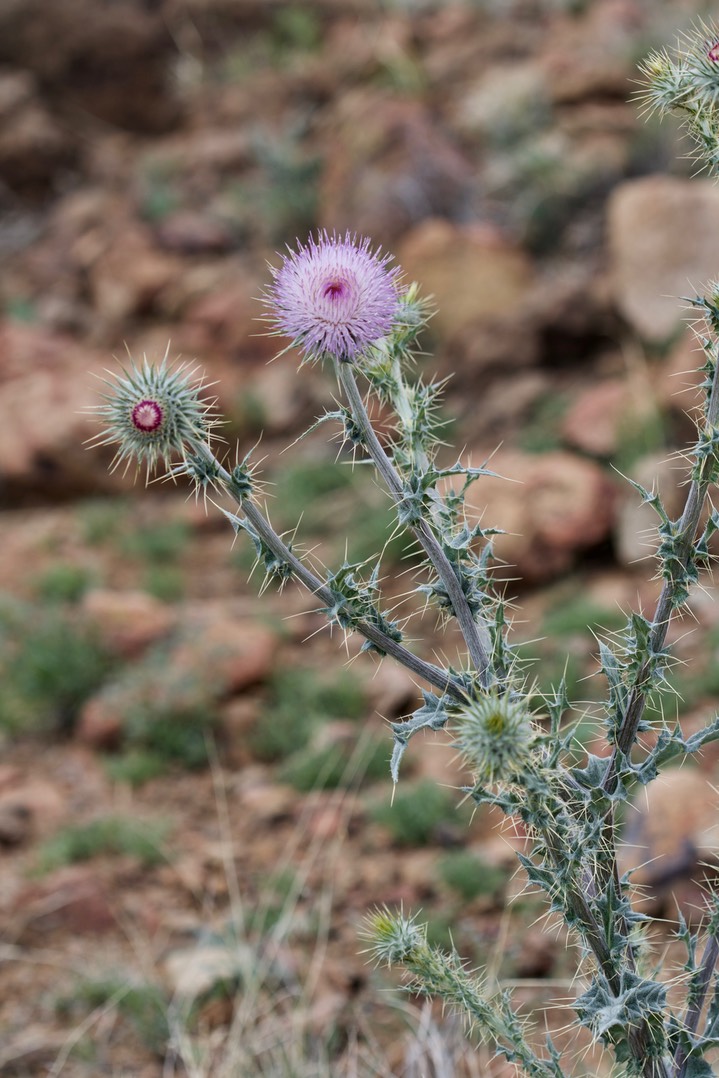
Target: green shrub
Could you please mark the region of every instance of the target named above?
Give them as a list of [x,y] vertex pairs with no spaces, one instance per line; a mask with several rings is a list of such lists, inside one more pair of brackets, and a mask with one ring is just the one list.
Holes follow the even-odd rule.
[[133,558],[155,564],[163,565],[177,561],[186,548],[190,538],[190,529],[183,521],[159,521],[150,525],[141,526],[120,535],[119,540],[122,551]]
[[389,829],[396,843],[403,846],[418,846],[430,844],[436,830],[440,824],[457,819],[454,794],[431,781],[426,780],[397,789],[392,804],[383,804],[375,807],[372,811],[373,818]]
[[277,671],[271,679],[269,696],[251,740],[252,750],[259,759],[270,761],[282,759],[305,748],[318,724],[333,718],[358,718],[365,712],[365,698],[359,683],[351,673],[344,671],[327,676],[305,668],[285,668]]
[[57,563],[46,570],[36,581],[36,589],[39,597],[49,603],[75,603],[79,601],[93,582],[93,573],[85,567],[68,563]]
[[129,505],[126,499],[93,499],[84,503],[81,507],[79,513],[81,536],[88,545],[97,546],[117,538],[127,520],[129,509]]
[[112,670],[113,661],[96,637],[83,627],[79,627],[64,613],[57,611],[44,612],[28,607],[5,608],[0,614],[0,725],[12,732],[40,729],[70,732],[82,703],[97,690]]
[[278,475],[276,486],[277,520],[281,528],[290,528],[301,518],[303,535],[336,536],[336,519],[339,514],[347,521],[346,536],[340,550],[333,551],[334,555],[355,562],[371,559],[383,550],[386,561],[396,563],[413,553],[413,546],[405,531],[396,529],[396,516],[389,501],[377,487],[369,473],[361,468],[352,468],[348,463],[323,460],[302,461]]
[[120,1016],[130,1023],[144,1045],[152,1051],[163,1055],[170,1035],[167,1017],[168,1004],[159,987],[149,984],[124,984],[116,978],[90,979],[80,982],[72,993],[64,993],[55,1001],[55,1009],[59,1018],[66,1019],[75,1015],[78,1010],[94,1010],[114,1004]]
[[103,703],[108,712],[121,718],[121,743],[124,751],[151,757],[157,767],[162,763],[163,770],[175,763],[187,768],[203,767],[207,761],[207,736],[217,724],[216,696],[212,684],[206,684],[201,675],[193,671],[181,671],[168,660],[167,649],[159,645],[138,665],[128,667],[102,691]]
[[112,780],[137,787],[164,773],[167,769],[167,761],[157,753],[142,749],[131,749],[114,756],[110,756],[105,759],[104,763],[107,773]]
[[153,564],[144,575],[143,586],[148,593],[161,601],[171,603],[180,601],[184,597],[185,587],[185,575],[181,570],[172,565]]
[[87,823],[69,826],[61,830],[41,846],[38,856],[39,872],[46,872],[64,865],[86,861],[101,855],[128,855],[136,858],[144,865],[149,867],[166,860],[161,845],[166,829],[155,824],[151,826],[134,820],[118,816],[107,816]]
[[533,405],[531,416],[526,419],[518,436],[518,445],[528,453],[540,453],[550,451],[561,447],[561,441],[559,433],[561,420],[567,409],[567,401],[564,395],[555,392],[542,397]]
[[561,594],[545,615],[542,624],[543,633],[550,637],[563,637],[580,634],[593,635],[593,632],[600,629],[611,632],[623,627],[626,622],[626,617],[619,609],[606,607],[586,596],[579,585],[572,595],[568,595],[566,589],[561,589]]
[[300,792],[322,789],[332,789],[353,785],[356,779],[365,783],[389,778],[389,750],[385,741],[375,739],[358,750],[355,746],[341,745],[330,745],[317,749],[307,748],[291,756],[280,771],[281,780],[288,783]]
[[503,870],[487,864],[478,856],[468,851],[460,850],[448,854],[440,860],[438,867],[440,877],[463,901],[468,902],[482,895],[491,896],[500,890],[506,882],[506,875]]

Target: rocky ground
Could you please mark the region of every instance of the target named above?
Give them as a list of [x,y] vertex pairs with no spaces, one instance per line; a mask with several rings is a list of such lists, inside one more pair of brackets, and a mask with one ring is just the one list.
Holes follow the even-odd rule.
[[[371,555],[389,539],[393,524],[382,492],[318,433],[281,454],[333,397],[330,379],[283,357],[256,319],[273,252],[316,227],[359,230],[387,248],[436,303],[421,369],[447,377],[448,440],[507,479],[483,479],[472,498],[478,516],[506,530],[498,543],[517,602],[515,640],[527,640],[535,677],[548,686],[567,670],[582,745],[597,746],[591,703],[596,629],[617,627],[623,609],[652,607],[651,516],[621,475],[659,486],[670,509],[680,509],[684,468],[674,452],[691,437],[698,359],[679,298],[719,273],[719,190],[693,173],[672,123],[641,119],[632,97],[638,59],[688,26],[701,7],[688,0],[485,0],[310,0],[298,5],[270,0],[6,0],[0,7],[0,723],[4,751],[0,772],[0,1073],[18,1075],[294,1075],[503,1076],[512,1072],[483,1049],[469,1048],[452,1021],[388,990],[397,980],[366,965],[357,933],[363,915],[377,902],[424,910],[432,933],[513,986],[524,1008],[576,1053],[575,1074],[604,1074],[603,1061],[585,1054],[562,1001],[574,991],[575,954],[514,870],[523,838],[459,804],[457,760],[442,739],[414,743],[392,805],[387,722],[415,707],[419,688],[402,672],[327,634],[306,595],[258,593],[251,557],[220,516],[175,489],[108,472],[109,454],[83,447],[93,428],[84,413],[113,354],[195,357],[216,387],[230,452],[258,442],[273,521],[289,529],[302,517],[299,539],[324,564]],[[707,754],[698,770],[669,772],[627,820],[627,864],[655,858],[642,872],[650,911],[699,917],[703,897],[696,864],[716,855],[716,761]],[[716,710],[719,611],[708,579],[675,632],[677,710],[688,731]],[[407,548],[399,537],[388,544],[389,595],[406,591]],[[414,622],[426,653],[458,654],[428,613]]]

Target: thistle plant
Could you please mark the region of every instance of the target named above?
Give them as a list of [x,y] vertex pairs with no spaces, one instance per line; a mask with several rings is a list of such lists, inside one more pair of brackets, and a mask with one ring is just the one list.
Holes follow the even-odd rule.
[[[696,314],[704,377],[695,444],[686,452],[688,489],[684,511],[674,520],[657,493],[634,484],[638,494],[657,514],[656,562],[662,586],[654,614],[630,613],[622,630],[599,640],[599,679],[607,687],[602,707],[607,751],[576,762],[575,722],[563,682],[544,696],[528,681],[509,633],[504,592],[495,579],[494,529],[470,522],[464,503],[470,486],[490,472],[484,467],[440,463],[439,383],[417,377],[412,355],[430,313],[415,284],[405,285],[390,257],[372,249],[367,239],[321,233],[282,256],[265,296],[270,328],[300,352],[302,363],[320,363],[337,378],[338,402],[312,425],[336,427],[357,461],[373,465],[394,506],[397,527],[411,533],[422,556],[414,590],[443,620],[453,622],[465,643],[464,660],[455,668],[431,662],[405,640],[406,623],[387,602],[383,558],[320,569],[271,527],[249,453],[231,466],[214,450],[212,411],[189,373],[167,363],[132,365],[110,382],[97,412],[105,426],[97,442],[117,444],[116,464],[134,459],[153,470],[163,460],[172,479],[184,477],[202,494],[223,493],[235,503],[223,511],[234,531],[248,536],[268,584],[299,583],[307,589],[330,625],[365,638],[361,650],[398,661],[424,683],[422,707],[393,725],[392,776],[397,783],[407,742],[420,730],[446,730],[473,779],[461,795],[479,805],[491,805],[521,824],[528,837],[527,852],[517,855],[529,884],[545,893],[550,911],[562,919],[579,945],[584,990],[573,1003],[580,1024],[614,1055],[619,1073],[647,1078],[701,1078],[714,1073],[706,1055],[719,1046],[719,898],[711,895],[702,939],[679,920],[678,937],[686,949],[683,1005],[668,1004],[666,973],[646,970],[645,916],[635,908],[630,877],[620,875],[617,859],[617,809],[672,761],[681,761],[719,738],[719,716],[689,738],[665,719],[648,721],[647,700],[670,693],[668,630],[706,565],[719,514],[709,503],[709,491],[719,477],[719,283],[688,301]],[[404,969],[411,990],[439,998],[465,1016],[469,1025],[528,1076],[560,1078],[571,1073],[549,1038],[543,1051],[534,1048],[508,994],[488,976],[469,971],[458,955],[431,946],[416,917],[382,908],[369,917],[365,931],[375,961]],[[681,43],[675,54],[655,53],[644,65],[648,106],[678,112],[709,169],[719,163],[719,31],[703,25]],[[376,431],[370,415],[381,406],[384,433]],[[652,729],[650,748],[638,743],[640,733]]]

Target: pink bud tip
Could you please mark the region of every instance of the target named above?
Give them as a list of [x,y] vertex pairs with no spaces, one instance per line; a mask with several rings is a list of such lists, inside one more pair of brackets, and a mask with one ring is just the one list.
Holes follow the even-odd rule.
[[131,414],[131,420],[136,429],[142,433],[152,434],[161,427],[164,419],[164,413],[162,408],[157,401],[149,399],[145,399],[134,405]]
[[719,62],[719,42],[717,42],[709,48],[707,55],[709,60],[713,62]]

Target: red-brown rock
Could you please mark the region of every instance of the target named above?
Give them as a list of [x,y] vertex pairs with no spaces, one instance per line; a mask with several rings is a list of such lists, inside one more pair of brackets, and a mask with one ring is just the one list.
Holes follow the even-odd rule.
[[82,610],[105,647],[114,654],[123,658],[135,657],[168,634],[177,621],[176,611],[166,604],[142,591],[113,591],[102,589],[93,589],[84,596]]
[[272,668],[277,648],[277,634],[259,624],[256,620],[233,617],[231,611],[222,604],[204,603],[190,610],[182,625],[180,639],[167,655],[167,667],[175,671],[178,681],[195,678],[211,690],[216,698],[232,695],[265,679]]
[[78,741],[92,749],[105,750],[116,749],[121,744],[126,710],[124,698],[120,695],[110,692],[101,692],[84,702],[78,715],[75,728],[75,735]]
[[565,452],[553,452],[535,455],[508,450],[498,452],[489,464],[503,479],[482,478],[470,491],[470,518],[486,527],[502,527],[508,534],[496,536],[495,551],[525,579],[533,581],[547,580],[569,569],[581,552],[608,538],[614,521],[615,505],[615,484],[598,464]]
[[123,480],[107,475],[108,453],[87,452],[84,443],[101,428],[91,424],[81,409],[98,402],[98,384],[90,372],[103,373],[108,364],[107,357],[90,350],[70,337],[20,323],[0,323],[0,476],[6,503],[19,496],[26,498],[39,494],[55,499],[69,495],[118,488]]
[[408,234],[398,249],[398,259],[408,279],[418,281],[425,295],[432,295],[436,313],[432,321],[432,330],[445,341],[473,327],[499,326],[503,321],[513,322],[531,281],[531,265],[526,255],[489,226],[459,226],[445,220],[432,219],[423,222]]
[[676,331],[686,314],[680,296],[693,296],[702,285],[716,276],[716,253],[719,246],[719,190],[711,180],[691,180],[657,175],[625,182],[613,191],[608,208],[609,247],[617,306],[634,330],[649,341],[662,342]]
[[134,315],[146,313],[156,304],[161,293],[176,280],[180,272],[180,264],[176,258],[158,249],[153,242],[149,231],[128,221],[113,234],[108,235],[105,247],[89,270],[89,280],[94,306],[102,318],[110,325],[118,325]]
[[0,795],[0,844],[11,846],[16,845],[51,832],[59,826],[65,811],[65,801],[56,788],[47,781],[39,779],[30,780],[12,786]]
[[58,931],[82,935],[99,935],[113,930],[117,925],[105,886],[96,871],[90,866],[79,865],[61,868],[48,875],[39,883],[29,886],[23,894],[18,896],[17,913],[23,924],[22,938],[39,933]]
[[649,899],[656,903],[672,891],[678,882],[692,879],[700,870],[700,865],[719,865],[719,827],[717,820],[719,797],[710,776],[688,766],[666,768],[656,780],[640,791],[627,815],[622,845],[619,854],[620,872],[632,871],[632,883],[649,889]]
[[619,378],[604,381],[590,386],[574,400],[562,423],[562,434],[568,444],[589,454],[599,457],[610,457],[617,451],[622,435],[642,426],[658,408],[647,387]]

